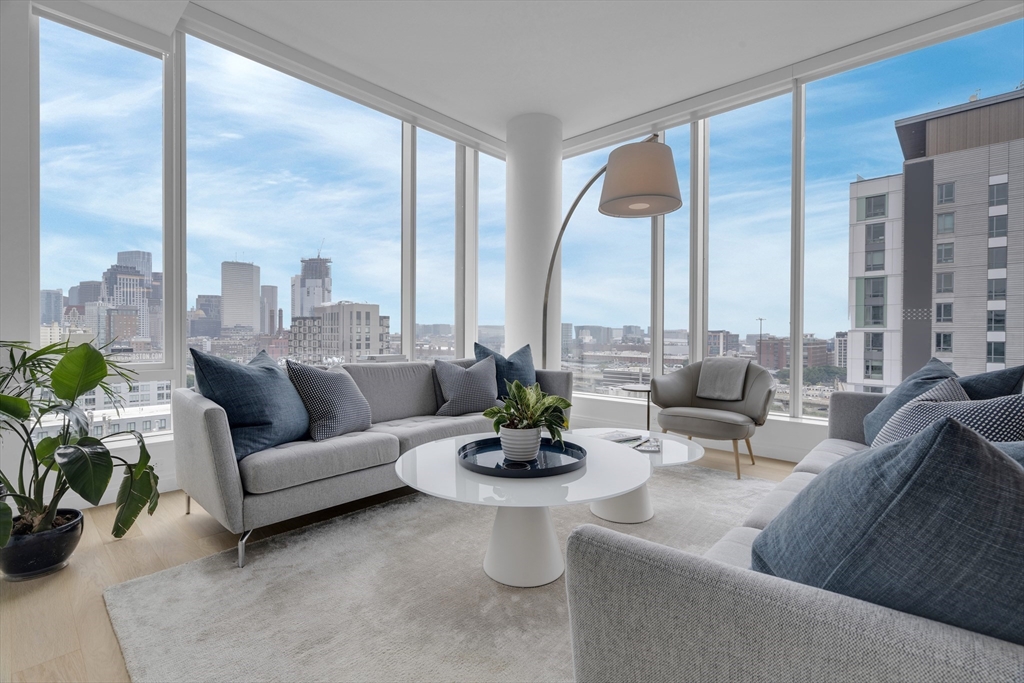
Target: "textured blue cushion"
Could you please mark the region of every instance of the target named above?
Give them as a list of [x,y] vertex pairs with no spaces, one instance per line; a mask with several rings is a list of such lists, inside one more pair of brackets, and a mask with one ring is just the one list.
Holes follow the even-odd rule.
[[236,458],[240,460],[249,454],[288,442],[305,439],[309,426],[309,418],[301,398],[283,370],[263,350],[245,366],[191,348],[197,383],[200,393],[221,406],[226,411]]
[[506,358],[506,357],[478,343],[474,343],[475,360],[479,361],[489,357],[494,357],[498,395],[500,399],[507,398],[508,394],[506,384],[506,380],[510,383],[517,380],[525,386],[531,386],[537,382],[531,349],[528,344]]
[[821,472],[759,535],[752,545],[752,569],[1024,645],[1024,468],[957,420],[945,417],[914,437],[850,455]]
[[945,363],[933,357],[924,367],[910,375],[881,401],[863,420],[866,443],[871,445],[882,428],[901,407],[950,377],[957,377],[956,373]]
[[1024,385],[1024,365],[1022,365],[960,378],[958,381],[972,400],[986,400],[1016,394],[1020,394]]

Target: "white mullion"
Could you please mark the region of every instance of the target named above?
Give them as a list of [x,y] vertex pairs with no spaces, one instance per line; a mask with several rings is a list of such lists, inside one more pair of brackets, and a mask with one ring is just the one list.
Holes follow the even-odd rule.
[[709,119],[702,119],[691,124],[690,137],[690,264],[689,359],[691,363],[702,360],[706,353],[708,321],[708,225]]
[[402,352],[410,362],[415,359],[416,266],[416,146],[417,142],[416,127],[408,123],[402,122],[402,218],[401,235],[402,247],[401,304],[402,318],[401,322]]
[[[650,379],[663,374],[664,364],[665,251],[665,215],[659,215],[651,218],[651,286],[650,301],[651,305],[650,326],[651,347],[649,357]],[[657,141],[664,144],[666,140],[665,130],[657,134]]]
[[805,169],[804,162],[805,140],[805,85],[794,80],[792,95],[792,171],[791,194],[791,267],[790,308],[790,416],[799,418],[802,414],[803,359],[804,275],[805,213]]
[[478,188],[479,179],[478,168],[479,152],[457,143],[456,148],[456,251],[455,271],[456,355],[460,358],[469,356],[473,345],[477,338],[478,302]]
[[187,309],[185,158],[185,34],[176,31],[172,37],[171,53],[164,59],[164,97],[163,204],[164,208],[163,271],[164,365],[168,367],[176,387],[186,387]]

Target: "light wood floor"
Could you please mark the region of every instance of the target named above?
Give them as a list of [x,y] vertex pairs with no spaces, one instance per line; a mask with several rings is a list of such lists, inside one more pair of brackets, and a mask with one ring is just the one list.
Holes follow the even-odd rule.
[[[67,568],[47,577],[20,583],[0,582],[0,682],[75,681],[114,683],[130,680],[101,595],[106,587],[236,547],[237,535],[230,533],[193,501],[191,515],[184,516],[185,496],[180,490],[163,495],[154,516],[143,515],[123,539],[115,541],[109,534],[113,518],[113,507],[109,505],[85,510],[85,525],[82,539]],[[409,488],[254,531],[252,541],[410,493]],[[778,481],[789,475],[795,464],[758,457],[756,465],[749,465],[749,458],[741,452],[742,475]],[[735,467],[733,453],[709,449],[699,465],[733,473]]]

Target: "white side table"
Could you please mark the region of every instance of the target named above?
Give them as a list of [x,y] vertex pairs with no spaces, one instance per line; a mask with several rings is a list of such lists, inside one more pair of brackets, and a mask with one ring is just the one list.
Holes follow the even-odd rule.
[[[642,438],[659,438],[662,443],[662,451],[654,453],[641,453],[630,448],[633,452],[649,457],[652,467],[666,467],[691,463],[703,457],[705,448],[695,442],[667,433],[653,433],[646,430],[602,428],[573,429],[567,433],[573,437],[582,436],[596,438],[603,434],[615,431],[633,433]],[[644,485],[619,496],[592,502],[590,506],[593,514],[605,520],[620,523],[641,523],[653,518],[654,510],[646,482]]]
[[649,431],[651,424],[650,420],[651,398],[652,389],[650,384],[639,383],[620,385],[618,388],[628,392],[646,394],[646,421],[645,426]]
[[529,587],[544,585],[558,578],[564,572],[564,560],[548,508],[555,506],[585,503],[618,496],[644,486],[652,471],[651,461],[647,456],[625,446],[586,436],[568,435],[567,439],[587,450],[586,467],[561,475],[533,478],[502,478],[472,472],[457,464],[457,449],[471,441],[493,437],[493,433],[470,435],[432,442],[407,451],[395,463],[396,473],[403,482],[424,493],[454,501],[497,508],[493,529],[483,565],[485,573],[496,581],[510,586]]

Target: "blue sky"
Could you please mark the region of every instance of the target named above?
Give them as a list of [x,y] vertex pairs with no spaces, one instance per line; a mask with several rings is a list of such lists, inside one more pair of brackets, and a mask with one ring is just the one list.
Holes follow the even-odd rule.
[[[279,303],[289,317],[289,278],[298,272],[300,258],[315,255],[323,240],[323,254],[334,258],[334,298],[374,302],[399,326],[401,125],[398,121],[191,37],[188,41],[188,283],[190,306],[198,293],[219,293],[220,261],[236,259],[258,263],[263,283],[279,286]],[[97,279],[122,249],[145,249],[161,256],[161,68],[159,60],[41,19],[41,287],[67,289],[80,280]],[[893,120],[963,102],[977,90],[981,98],[1014,89],[1024,78],[1024,21],[1017,21],[815,82],[807,87],[806,331],[827,337],[847,327],[848,186],[858,173],[867,177],[901,172],[902,161]],[[712,118],[711,132],[709,325],[745,334],[757,331],[756,317],[764,317],[766,332],[788,334],[791,97],[787,95]],[[649,325],[650,221],[605,218],[597,212],[598,185],[582,203],[567,233],[563,253],[563,320],[577,324]],[[419,132],[417,318],[422,323],[454,321],[454,143],[423,131]],[[501,324],[504,319],[504,163],[480,155],[480,324]],[[666,327],[687,327],[688,207],[666,218]],[[567,208],[584,182],[607,160],[607,149],[565,161],[563,173],[563,206]],[[688,183],[688,132],[685,127],[668,131],[684,193]]]

